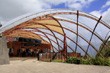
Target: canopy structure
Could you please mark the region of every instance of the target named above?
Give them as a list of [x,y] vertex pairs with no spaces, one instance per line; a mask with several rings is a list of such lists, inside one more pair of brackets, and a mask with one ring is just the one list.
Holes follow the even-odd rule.
[[99,51],[100,45],[102,44],[106,45],[106,41],[108,41],[110,32],[110,26],[100,19],[103,17],[98,18],[92,15],[81,11],[68,9],[56,9],[54,10],[49,10],[36,13],[24,16],[22,16],[14,20],[8,25],[0,29],[0,34],[1,32],[3,36],[10,37],[25,37],[37,39],[41,39],[43,42],[44,43],[50,43],[54,51],[56,51],[60,50],[64,48],[63,43],[64,45],[64,34],[66,34],[67,44],[67,51],[70,52],[78,52],[82,54],[83,55],[94,56],[98,53],[102,56],[103,56]]

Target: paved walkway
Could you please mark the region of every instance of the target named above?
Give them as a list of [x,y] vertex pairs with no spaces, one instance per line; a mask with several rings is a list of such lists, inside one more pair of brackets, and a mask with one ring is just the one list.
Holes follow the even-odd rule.
[[35,60],[37,59],[32,59],[30,60],[12,60],[9,65],[0,65],[0,73],[110,73],[110,67],[104,66],[100,66],[86,65],[80,65],[70,64],[62,63],[48,62],[40,62]]

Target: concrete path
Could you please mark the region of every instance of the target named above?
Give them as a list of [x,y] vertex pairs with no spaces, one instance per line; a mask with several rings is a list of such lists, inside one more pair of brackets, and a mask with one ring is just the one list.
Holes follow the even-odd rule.
[[62,63],[48,62],[40,62],[35,60],[37,59],[33,59],[29,60],[17,60],[11,61],[9,65],[0,65],[0,73],[110,73],[110,67],[104,66],[100,66],[86,65],[80,65],[70,64]]

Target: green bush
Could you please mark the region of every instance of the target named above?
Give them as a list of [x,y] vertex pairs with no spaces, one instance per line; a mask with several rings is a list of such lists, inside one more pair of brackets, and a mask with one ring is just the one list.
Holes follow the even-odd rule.
[[[98,56],[94,58],[90,57],[86,59],[83,59],[83,57],[80,61],[80,64],[93,65],[97,65],[110,66],[110,57],[105,59],[102,58]],[[65,62],[65,63],[69,63],[74,64],[72,63],[77,64],[78,64],[78,58],[76,57],[69,57]]]
[[110,56],[108,59],[109,67],[110,65]]
[[106,66],[110,66],[110,59],[108,58],[102,59],[104,58],[99,57],[95,57],[94,65],[101,65]]
[[[98,56],[94,57],[96,58],[90,57],[85,59],[85,58],[80,59],[80,60],[76,57],[70,57],[65,61],[62,63],[67,63],[76,64],[80,64],[93,65],[97,65],[110,66],[110,57],[104,59]],[[52,60],[52,62],[63,62],[60,60]],[[49,61],[45,60],[43,61],[47,62]]]
[[97,65],[110,66],[110,59],[104,59],[100,57],[97,57],[93,58],[91,57],[87,59],[81,59],[80,63],[83,64],[93,65]]
[[60,60],[52,60],[52,62],[63,62]]
[[81,64],[85,64],[94,65],[95,58],[90,57],[85,59],[82,58],[80,62]]
[[[104,46],[102,50],[102,46],[105,44],[101,44],[100,49],[99,47],[99,52],[105,57],[107,58],[110,57],[110,48],[109,44],[110,46],[110,41],[107,41],[105,46]],[[95,56],[100,56],[99,53]]]
[[110,66],[110,58],[108,58],[104,60],[104,65],[106,66]]
[[80,64],[89,64],[89,61],[86,59],[81,59],[80,62]]
[[95,57],[94,65],[104,65],[105,60],[100,57]]
[[70,57],[64,62],[69,63],[74,64],[72,63],[77,64],[78,62],[77,63],[78,59],[77,57],[76,57]]
[[91,57],[89,59],[89,65],[94,65],[95,61],[95,58]]

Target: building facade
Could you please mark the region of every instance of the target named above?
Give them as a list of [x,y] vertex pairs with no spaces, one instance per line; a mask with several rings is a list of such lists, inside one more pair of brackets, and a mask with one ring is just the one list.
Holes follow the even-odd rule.
[[29,56],[33,57],[36,56],[37,51],[38,52],[45,53],[43,52],[48,52],[49,53],[50,52],[50,48],[51,48],[50,44],[47,44],[41,43],[41,40],[36,39],[24,38],[20,38],[22,37],[16,39],[15,37],[13,41],[9,41],[7,44],[9,49],[9,53],[10,57],[11,57],[15,56],[13,57],[20,56],[25,57]]

